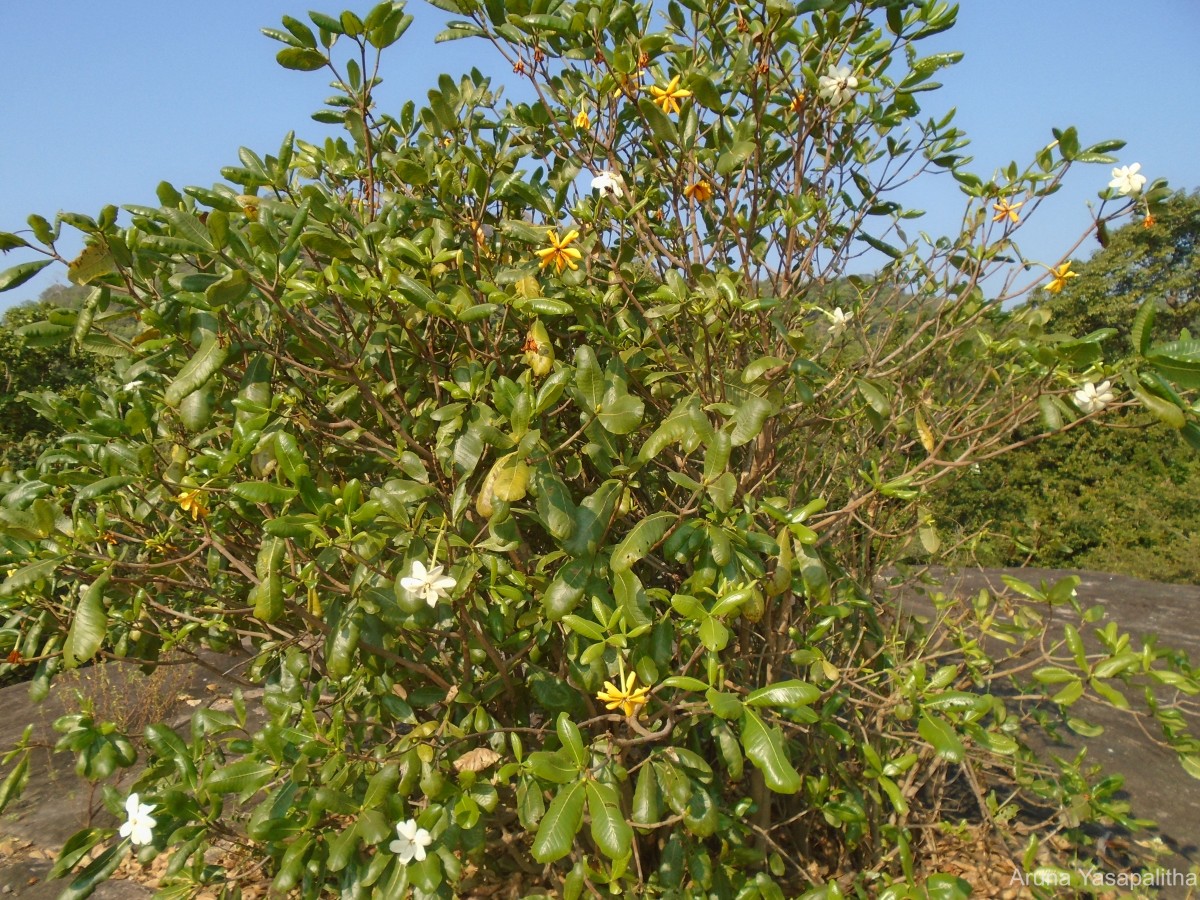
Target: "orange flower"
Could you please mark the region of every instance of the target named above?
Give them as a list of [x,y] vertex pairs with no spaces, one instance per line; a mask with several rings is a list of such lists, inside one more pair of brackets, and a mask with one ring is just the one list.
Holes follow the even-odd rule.
[[1153,215],[1149,213],[1147,213],[1142,223],[1143,228],[1148,229],[1152,228],[1156,223],[1156,221]]
[[684,194],[689,200],[693,200],[700,203],[710,200],[713,195],[713,190],[710,184],[705,180],[699,180],[684,189]]
[[547,233],[549,247],[537,250],[536,253],[540,258],[539,268],[545,269],[554,264],[557,273],[561,274],[565,267],[574,271],[578,269],[578,261],[581,257],[582,253],[578,249],[568,246],[580,236],[578,230],[570,230],[560,242],[556,230],[550,229]]
[[664,113],[680,113],[679,101],[692,96],[692,92],[678,87],[681,76],[675,75],[665,89],[655,85],[650,88],[655,103],[661,107]]
[[1000,199],[994,205],[995,214],[992,221],[997,222],[1003,221],[1006,217],[1014,224],[1019,223],[1019,215],[1017,211],[1023,205],[1023,201],[1013,204],[1006,199]]
[[1068,279],[1078,277],[1078,274],[1070,271],[1071,264],[1069,261],[1057,267],[1049,270],[1053,277],[1050,283],[1044,288],[1048,292],[1057,294],[1066,286]]

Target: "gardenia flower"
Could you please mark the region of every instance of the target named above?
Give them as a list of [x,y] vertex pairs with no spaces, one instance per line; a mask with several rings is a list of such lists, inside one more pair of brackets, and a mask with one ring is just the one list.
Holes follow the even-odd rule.
[[183,511],[190,514],[194,521],[206,516],[208,511],[203,501],[203,495],[199,489],[180,492],[175,499]]
[[543,270],[553,264],[560,275],[564,268],[578,269],[577,260],[581,258],[581,253],[578,249],[567,246],[579,237],[579,232],[575,230],[570,230],[560,242],[556,230],[550,229],[547,233],[547,238],[550,246],[536,251],[541,260],[539,265]]
[[609,170],[604,170],[594,177],[591,183],[591,190],[599,192],[603,197],[616,198],[622,197],[624,192],[619,177]]
[[1065,286],[1068,279],[1078,277],[1078,274],[1070,271],[1071,264],[1069,261],[1057,267],[1049,270],[1053,277],[1051,283],[1045,287],[1045,291],[1052,293],[1059,293]]
[[1117,190],[1120,195],[1126,195],[1139,193],[1147,181],[1146,177],[1138,173],[1141,167],[1138,162],[1130,166],[1113,168],[1112,173],[1113,177],[1108,186]]
[[1074,393],[1074,400],[1076,405],[1085,415],[1098,412],[1114,401],[1114,394],[1111,388],[1111,382],[1106,380],[1097,385],[1091,382],[1086,383],[1083,387]]
[[620,708],[627,717],[635,716],[648,701],[649,687],[636,687],[636,673],[632,672],[622,678],[622,687],[619,688],[610,681],[605,681],[604,686],[605,690],[598,693],[596,698],[605,703],[607,709],[614,710]]
[[431,844],[433,839],[431,834],[428,830],[419,827],[415,819],[410,819],[396,824],[397,839],[390,842],[389,849],[398,856],[401,864],[406,865],[414,859],[421,862],[426,859],[426,848]]
[[849,66],[838,67],[830,64],[827,74],[818,79],[819,97],[836,107],[841,105],[852,98],[858,87],[858,79],[852,74]]
[[129,838],[134,845],[141,845],[148,844],[153,840],[152,830],[156,824],[156,819],[151,816],[154,806],[149,804],[142,804],[138,795],[135,791],[128,796],[126,803],[127,820],[119,828],[119,835],[123,838]]
[[684,195],[689,199],[698,202],[705,202],[712,198],[713,192],[711,185],[705,180],[698,180],[684,189]]
[[853,318],[853,312],[846,312],[841,307],[837,307],[831,312],[825,312],[830,320],[830,332],[834,337],[841,335],[845,330]]
[[661,107],[664,113],[679,113],[681,108],[678,100],[692,96],[692,92],[688,90],[679,88],[680,76],[676,75],[671,80],[665,90],[655,85],[650,88],[655,103]]
[[434,607],[440,600],[449,596],[449,590],[455,586],[457,580],[443,574],[443,566],[436,565],[428,571],[422,562],[418,560],[413,562],[410,575],[401,578],[400,583],[403,589],[423,599],[430,607]]
[[1000,199],[994,205],[994,211],[993,222],[999,222],[1007,218],[1014,224],[1019,223],[1019,215],[1017,211],[1023,205],[1023,201],[1013,204],[1006,199]]

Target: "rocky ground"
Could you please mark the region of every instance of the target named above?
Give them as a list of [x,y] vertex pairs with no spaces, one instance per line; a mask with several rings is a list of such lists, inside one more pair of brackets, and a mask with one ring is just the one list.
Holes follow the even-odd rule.
[[[30,723],[43,746],[35,755],[32,775],[23,797],[0,817],[0,897],[56,898],[67,885],[46,880],[56,851],[69,836],[92,821],[114,823],[99,801],[73,773],[70,754],[50,752],[57,737],[51,725],[60,714],[76,710],[81,699],[94,704],[99,714],[128,724],[132,731],[152,720],[183,721],[197,704],[222,703],[244,661],[213,656],[198,664],[164,667],[148,679],[131,666],[113,663],[93,667],[59,680],[46,703],[31,704],[25,684],[0,688],[0,750],[13,746]],[[1105,727],[1104,734],[1087,742],[1091,756],[1125,777],[1127,793],[1135,814],[1158,822],[1163,842],[1174,852],[1165,864],[1184,872],[1200,863],[1200,781],[1186,776],[1171,752],[1150,742],[1132,717],[1100,706],[1087,709],[1087,716]],[[1077,572],[1083,580],[1077,591],[1086,604],[1102,604],[1111,618],[1137,636],[1159,633],[1169,645],[1185,650],[1192,660],[1200,660],[1200,587],[1157,584],[1091,572]],[[1027,569],[974,571],[953,576],[940,572],[943,589],[968,596],[983,588],[1005,590],[999,576],[1009,573],[1032,583],[1051,581],[1070,573]],[[103,900],[150,897],[154,874],[130,862],[92,895]],[[922,616],[932,608],[925,599],[913,595],[902,602],[908,612]],[[1052,750],[1068,756],[1084,741],[1074,738]],[[1158,897],[1193,897],[1185,890],[1166,889]],[[1029,896],[1024,890],[1006,890],[1003,896]],[[971,868],[965,858],[960,868]]]

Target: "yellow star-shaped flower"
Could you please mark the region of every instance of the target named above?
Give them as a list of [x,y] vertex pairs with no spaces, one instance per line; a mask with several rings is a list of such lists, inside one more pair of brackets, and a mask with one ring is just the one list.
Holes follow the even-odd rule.
[[650,89],[654,102],[661,107],[664,113],[679,113],[681,108],[679,101],[692,96],[692,92],[679,87],[680,76],[676,75],[671,80],[665,89],[653,84]]
[[1050,283],[1046,286],[1045,291],[1057,294],[1064,288],[1067,283],[1068,279],[1078,277],[1078,274],[1070,271],[1071,264],[1069,261],[1057,267],[1049,270],[1053,277]]
[[547,233],[548,242],[550,246],[536,251],[540,259],[539,268],[546,269],[551,265],[555,265],[556,273],[561,274],[564,269],[578,270],[578,261],[582,255],[578,249],[568,246],[580,236],[578,230],[570,230],[560,242],[556,230],[550,229]]
[[1023,201],[1013,204],[1006,199],[1000,199],[994,205],[995,214],[992,221],[997,222],[1003,221],[1006,217],[1014,224],[1019,223],[1019,215],[1017,211],[1023,205]]
[[612,710],[620,709],[628,718],[639,714],[640,710],[648,701],[649,687],[636,687],[637,674],[632,672],[621,678],[623,686],[619,688],[610,681],[604,683],[605,690],[598,692],[597,699],[605,703],[607,709]]

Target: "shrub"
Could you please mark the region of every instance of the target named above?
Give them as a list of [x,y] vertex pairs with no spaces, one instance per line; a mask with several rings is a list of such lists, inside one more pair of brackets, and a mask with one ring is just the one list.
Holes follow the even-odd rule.
[[[534,102],[504,104],[483,76],[441,77],[426,106],[385,114],[373,107],[377,57],[410,23],[401,3],[268,29],[287,68],[333,71],[338,93],[317,118],[345,125],[345,136],[318,146],[288,137],[273,157],[244,149],[214,189],[159,187],[160,207],[129,207],[131,226],[117,227],[115,211],[58,217],[90,238],[72,273],[95,288],[71,334],[114,359],[113,372],[72,402],[44,392],[36,404],[64,435],[31,478],[6,493],[2,527],[19,545],[0,596],[18,599],[5,632],[18,660],[38,660],[32,688],[103,653],[152,661],[169,648],[250,646],[262,700],[195,712],[189,733],[148,726],[122,841],[102,827],[79,832],[59,859],[83,890],[112,871],[138,838],[141,858],[169,851],[168,881],[183,893],[205,883],[237,891],[205,851],[230,841],[265,859],[277,892],[447,896],[510,879],[569,898],[591,892],[777,897],[805,889],[917,896],[921,879],[961,894],[962,882],[932,872],[917,843],[965,772],[977,814],[994,825],[1013,815],[993,786],[1053,804],[1050,828],[1105,816],[1131,822],[1109,783],[1064,762],[1062,777],[1030,777],[1018,716],[989,685],[1011,677],[979,648],[980,635],[1043,640],[1041,612],[1004,623],[986,599],[945,623],[938,643],[905,636],[873,582],[881,566],[937,542],[921,500],[928,485],[976,459],[1003,452],[1020,426],[1080,420],[1070,396],[1100,357],[1098,336],[1068,342],[1044,332],[1044,314],[987,302],[978,284],[1004,261],[1017,227],[995,204],[1046,197],[1074,162],[1110,162],[1115,141],[1084,148],[1067,128],[1023,170],[1014,165],[990,180],[969,173],[952,117],[921,121],[918,97],[958,54],[918,55],[920,41],[953,25],[954,8],[929,2],[769,4],[748,14],[729,4],[669,3],[658,31],[649,4],[588,0],[551,7],[440,1],[457,16],[446,36],[489,39],[537,93]],[[1049,649],[1056,702],[1062,708],[1136,671],[1192,690],[1191,673],[1165,650],[1084,652],[1074,629]],[[967,193],[966,231],[948,239],[909,239],[893,187],[924,169],[950,171]],[[112,775],[135,762],[126,735],[75,721],[64,740],[121,814]],[[1041,603],[1074,603],[1070,582],[1028,592]],[[873,278],[846,276],[848,264],[869,250],[882,266]],[[53,254],[51,226],[35,219],[34,236]],[[126,338],[108,326],[130,316],[139,328]]]

